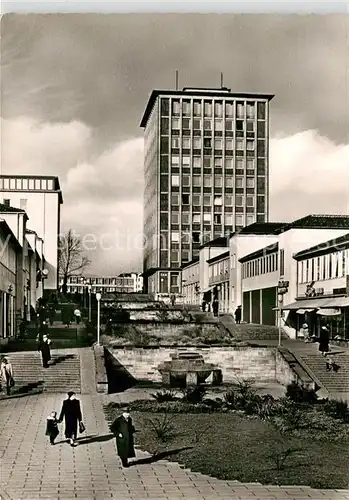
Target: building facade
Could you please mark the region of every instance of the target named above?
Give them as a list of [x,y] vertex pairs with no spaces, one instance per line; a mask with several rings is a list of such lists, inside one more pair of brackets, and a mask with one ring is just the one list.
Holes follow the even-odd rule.
[[257,221],[263,222],[268,221],[269,192],[269,103],[274,95],[233,93],[228,88],[212,89],[183,88],[183,90],[163,91],[153,90],[141,122],[145,136],[144,165],[145,184],[144,199],[144,233],[146,241],[143,266],[146,292],[181,293],[180,268],[199,255],[200,245]]
[[0,204],[0,243],[1,247],[0,258],[0,343],[6,343],[8,339],[17,333],[19,322],[22,318],[30,319],[30,309],[36,307],[37,301],[42,295],[42,281],[40,272],[43,268],[42,247],[42,240],[38,238],[34,232],[28,230],[26,226],[28,219],[26,213],[22,210]]
[[24,210],[28,215],[30,222],[30,229],[36,232],[39,238],[43,239],[43,251],[45,262],[45,267],[48,271],[48,275],[45,281],[45,289],[50,291],[57,290],[58,286],[58,256],[60,225],[60,212],[63,201],[62,195],[58,178],[49,176],[32,176],[0,175],[0,202],[6,205],[18,208]]
[[[143,276],[139,273],[123,273],[117,276],[72,276],[68,278],[67,289],[67,293],[83,293],[86,288],[90,287],[93,292],[99,291],[103,292],[126,293],[142,293],[143,287]],[[63,281],[59,283],[62,285]]]
[[229,297],[230,286],[229,285],[230,257],[229,249],[227,251],[219,255],[208,260],[209,274],[209,287],[212,289],[216,288],[217,292],[218,299],[219,305],[219,311],[223,313],[228,313],[230,304]]
[[197,256],[194,260],[184,265],[182,269],[182,283],[183,303],[191,305],[200,305],[200,266],[199,259]]

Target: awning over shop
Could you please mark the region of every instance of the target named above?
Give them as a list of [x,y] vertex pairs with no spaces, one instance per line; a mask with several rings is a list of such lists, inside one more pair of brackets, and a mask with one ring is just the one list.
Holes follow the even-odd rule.
[[314,311],[314,309],[299,309],[295,312],[298,314],[302,315],[306,313]]
[[325,316],[336,316],[341,315],[341,313],[340,309],[328,308],[324,309],[319,309],[317,312],[318,315]]
[[337,297],[330,299],[330,300],[328,304],[326,304],[326,307],[333,307],[338,308],[349,307],[349,297]]
[[316,297],[316,298],[300,300],[294,302],[289,304],[282,307],[283,310],[297,310],[301,309],[305,310],[310,309],[318,309],[324,307],[333,299],[327,298]]

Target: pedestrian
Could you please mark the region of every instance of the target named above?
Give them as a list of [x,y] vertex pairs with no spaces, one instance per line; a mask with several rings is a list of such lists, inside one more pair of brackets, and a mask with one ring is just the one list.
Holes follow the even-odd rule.
[[206,310],[206,302],[204,299],[202,302],[201,308],[202,306],[202,311],[205,312]]
[[307,323],[304,323],[300,331],[301,336],[303,336],[305,344],[310,342],[310,336],[309,329]]
[[52,411],[50,415],[47,417],[46,430],[46,435],[49,436],[49,440],[51,445],[55,445],[55,440],[59,433],[58,424],[57,413],[56,411]]
[[240,324],[241,322],[242,311],[241,310],[241,306],[238,306],[235,312],[235,320],[236,324]]
[[219,306],[219,302],[217,298],[214,298],[213,302],[212,303],[212,310],[215,317],[219,316],[218,315]]
[[7,395],[10,395],[11,389],[14,385],[15,384],[13,376],[13,369],[11,364],[6,357],[3,356],[1,359],[0,368],[1,373],[1,377],[6,387],[6,391]]
[[175,294],[172,294],[170,298],[171,303],[172,307],[174,307],[176,300],[176,298]]
[[55,318],[56,312],[55,307],[56,306],[52,305],[51,306],[49,309],[49,320],[50,326],[53,326]]
[[75,441],[77,437],[78,425],[79,423],[79,429],[82,433],[84,428],[82,421],[82,414],[81,409],[80,402],[75,396],[75,392],[71,391],[67,393],[68,398],[64,400],[58,422],[62,422],[64,417],[65,421],[65,437],[72,447],[76,445]]
[[51,359],[51,354],[50,349],[51,341],[45,333],[42,337],[41,341],[39,336],[38,351],[41,352],[43,366],[44,368],[48,368],[48,363]]
[[135,458],[134,440],[133,435],[136,431],[134,427],[128,410],[126,409],[121,416],[117,417],[112,424],[110,428],[116,439],[117,451],[119,457],[120,457],[123,467],[129,467],[128,458]]
[[329,352],[329,331],[327,327],[326,326],[322,326],[324,327],[321,327],[319,339],[319,351],[325,356],[326,353]]
[[79,324],[80,324],[81,320],[81,313],[79,309],[77,307],[74,311],[74,315],[76,323]]
[[340,368],[340,366],[334,361],[333,357],[328,354],[327,353],[325,357],[326,363],[326,369],[327,371],[331,371],[338,372],[338,371]]

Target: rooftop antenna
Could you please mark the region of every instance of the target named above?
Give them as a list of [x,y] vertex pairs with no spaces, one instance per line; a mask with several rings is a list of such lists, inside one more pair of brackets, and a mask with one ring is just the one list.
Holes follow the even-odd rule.
[[221,79],[221,88],[223,88],[223,72],[220,73]]
[[178,90],[178,84],[179,74],[178,70],[176,70],[175,75],[175,89]]

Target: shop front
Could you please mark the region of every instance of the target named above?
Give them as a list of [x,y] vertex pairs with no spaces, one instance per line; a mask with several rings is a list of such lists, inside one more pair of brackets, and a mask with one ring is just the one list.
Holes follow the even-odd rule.
[[314,337],[318,337],[322,326],[327,326],[330,332],[330,336],[331,340],[342,341],[349,341],[349,296],[328,296],[297,300],[290,304],[283,306],[283,311],[289,311],[287,322],[288,326],[296,329],[296,338],[299,338],[302,326],[305,322],[308,326],[310,335]]

